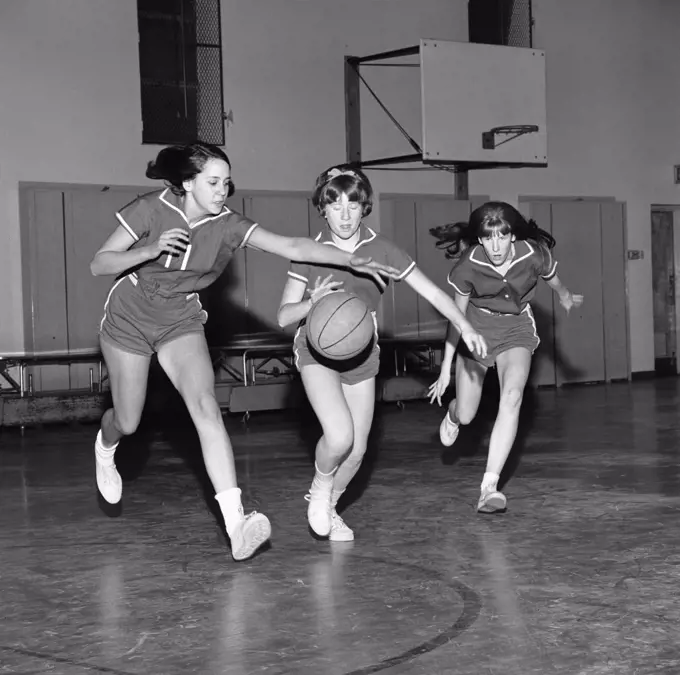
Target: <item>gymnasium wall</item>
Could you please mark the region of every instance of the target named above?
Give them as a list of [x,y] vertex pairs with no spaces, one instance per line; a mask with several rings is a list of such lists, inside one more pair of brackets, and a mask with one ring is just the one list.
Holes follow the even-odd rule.
[[[680,163],[680,117],[677,112],[680,101],[680,42],[677,37],[680,20],[680,3],[664,0],[533,0],[535,23],[534,46],[546,50],[549,167],[545,169],[481,172],[472,175],[471,188],[475,193],[486,193],[511,201],[519,195],[539,195],[610,196],[626,203],[628,249],[642,249],[645,258],[627,262],[632,371],[654,370],[650,205],[654,203],[680,204],[680,186],[673,184],[673,165]],[[570,280],[576,290],[579,280]]]
[[[18,181],[131,185],[148,184],[143,174],[147,162],[159,148],[141,145],[140,101],[135,0],[1,0],[0,5],[0,81],[4,87],[0,102],[0,218],[4,237],[0,252],[0,351],[23,351],[22,305]],[[310,190],[315,176],[329,164],[345,160],[343,55],[352,52],[360,54],[416,43],[422,34],[465,41],[467,37],[466,0],[344,0],[340,3],[327,0],[224,0],[222,11],[226,109],[233,109],[235,122],[228,135],[228,150],[234,166],[234,177],[241,189]],[[402,78],[393,72],[376,74],[377,89],[401,116],[419,113],[418,81],[414,71]],[[445,192],[453,185],[449,175],[430,173],[407,177],[391,174],[375,184],[382,189]],[[401,152],[400,138],[367,109],[367,151]]]
[[[535,46],[547,50],[548,80],[549,169],[476,173],[471,176],[471,191],[517,202],[519,195],[571,196],[611,196],[627,203],[628,248],[644,249],[645,259],[628,263],[632,370],[653,369],[653,338],[649,204],[678,202],[670,168],[679,162],[676,76],[680,53],[674,27],[680,24],[680,5],[664,0],[534,0]],[[0,105],[0,216],[4,238],[0,253],[0,351],[22,351],[23,343],[18,181],[131,185],[144,185],[143,167],[158,148],[142,146],[139,94],[135,0],[2,0],[0,7],[0,80],[4,87]],[[465,41],[467,31],[466,0],[314,0],[223,0],[225,107],[233,110],[235,122],[227,135],[237,184],[249,190],[308,190],[314,176],[328,164],[344,159],[343,54],[366,54],[416,44],[420,36]],[[419,96],[415,69],[371,68],[370,82],[407,128],[417,136]],[[367,157],[409,152],[401,138],[364,94],[364,147]],[[374,173],[379,192],[446,193],[452,188],[448,174]]]

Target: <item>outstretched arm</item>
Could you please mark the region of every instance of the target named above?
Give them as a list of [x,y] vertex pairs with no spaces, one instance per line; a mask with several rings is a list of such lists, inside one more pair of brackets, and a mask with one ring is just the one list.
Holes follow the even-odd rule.
[[[447,332],[443,356],[438,379],[430,386],[428,392],[431,404],[436,400],[440,406],[442,397],[446,391],[450,383],[454,355],[460,337],[460,333],[456,327],[449,321],[447,328]],[[469,296],[456,293],[453,301],[463,314],[465,315],[469,301]]]
[[251,247],[283,257],[289,260],[314,263],[349,268],[357,272],[372,276],[382,286],[386,286],[381,276],[397,279],[399,272],[396,268],[376,262],[367,257],[360,257],[331,245],[321,244],[308,238],[280,236],[261,227],[256,227],[246,242],[246,247]]
[[571,293],[568,289],[562,282],[557,274],[555,274],[546,282],[550,288],[558,295],[560,303],[568,314],[573,307],[578,307],[582,305],[584,299],[583,295],[575,294]]
[[[442,358],[441,371],[446,370],[450,372],[453,364],[453,359],[457,345],[461,335],[459,330],[450,321],[447,326],[447,332],[443,356]],[[454,299],[455,304],[464,316],[469,302],[469,296],[467,296],[456,293]]]
[[437,286],[416,267],[405,279],[405,280],[416,292],[427,300],[442,314],[451,322],[470,350],[477,353],[483,357],[487,355],[487,348],[483,337],[477,333],[456,304],[449,295]]

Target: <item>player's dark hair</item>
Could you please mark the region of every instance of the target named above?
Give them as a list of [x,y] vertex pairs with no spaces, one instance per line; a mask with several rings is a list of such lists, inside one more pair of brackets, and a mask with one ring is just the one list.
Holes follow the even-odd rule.
[[361,203],[363,216],[369,215],[372,211],[373,199],[373,190],[370,182],[366,175],[360,170],[336,166],[325,171],[317,177],[312,197],[312,203],[321,214],[325,207],[336,202],[345,193],[349,201]]
[[218,159],[227,163],[231,170],[231,164],[225,152],[216,146],[205,143],[197,142],[191,144],[170,146],[163,149],[159,152],[155,160],[148,163],[146,176],[151,179],[163,180],[175,195],[181,196],[185,194],[183,182],[192,179],[201,172],[210,159]]
[[435,246],[445,249],[447,258],[454,258],[460,255],[466,248],[477,243],[479,238],[488,237],[492,232],[497,231],[502,234],[512,233],[519,240],[528,240],[533,241],[538,245],[550,249],[554,247],[555,241],[551,234],[540,228],[534,220],[525,218],[519,211],[509,204],[502,202],[487,202],[473,211],[468,222],[462,222],[447,224],[430,229],[430,234],[438,240]]

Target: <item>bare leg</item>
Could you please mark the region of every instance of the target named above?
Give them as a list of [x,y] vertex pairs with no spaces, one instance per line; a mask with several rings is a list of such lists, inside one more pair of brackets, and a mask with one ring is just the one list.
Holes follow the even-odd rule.
[[529,375],[531,363],[531,354],[527,349],[519,347],[501,353],[497,358],[497,365],[500,388],[500,399],[498,412],[491,436],[487,466],[486,471],[500,475],[516,437],[520,410],[525,386]]
[[367,444],[373,420],[375,401],[375,379],[372,378],[353,385],[342,385],[343,392],[349,409],[353,425],[354,439],[350,454],[343,460],[338,469],[334,481],[334,492],[343,493],[360,467],[367,448]]
[[227,532],[231,540],[232,554],[236,560],[242,560],[251,556],[270,537],[271,527],[265,515],[254,513],[245,518],[241,501],[241,492],[237,485],[233,451],[215,395],[212,364],[204,334],[195,332],[180,337],[161,346],[158,351],[159,362],[182,397],[196,427],[207,472],[216,492],[216,498],[224,516]]
[[103,415],[101,424],[102,440],[106,446],[112,446],[118,443],[122,436],[134,433],[139,425],[146,397],[150,357],[125,351],[102,339],[100,343],[106,365],[113,403],[113,408],[108,409]]
[[455,375],[456,381],[456,398],[450,402],[447,413],[441,423],[439,432],[442,444],[448,447],[454,444],[458,436],[460,425],[468,425],[475,417],[480,403],[484,379],[487,370],[486,366],[457,354]]
[[456,385],[456,398],[449,403],[449,415],[453,423],[465,425],[470,424],[476,415],[480,404],[484,379],[487,371],[487,367],[474,360],[462,356],[458,354],[456,358],[456,369],[455,373]]
[[158,350],[158,361],[182,397],[198,433],[202,452],[207,472],[216,493],[237,487],[237,481],[232,447],[223,420],[222,414],[216,399],[214,388],[214,373],[206,341],[203,333],[196,332],[185,335],[163,345]]
[[315,474],[309,493],[308,522],[313,531],[320,536],[328,536],[330,532],[332,511],[331,496],[335,473],[339,465],[349,455],[354,443],[354,429],[352,417],[338,373],[321,365],[308,365],[301,368],[301,377],[310,403],[321,425],[323,433],[317,444],[315,456]]
[[482,483],[478,511],[489,513],[505,510],[506,505],[505,495],[497,491],[498,480],[516,437],[520,410],[524,390],[529,374],[531,362],[531,353],[525,348],[517,347],[501,353],[496,360],[501,392],[498,412],[491,436],[486,470]]
[[122,480],[115,466],[114,456],[118,443],[123,436],[134,433],[140,422],[146,395],[150,357],[131,353],[123,350],[104,340],[100,340],[101,348],[106,364],[114,408],[107,409],[102,418],[101,427],[95,442],[96,474],[97,485],[100,493],[107,502],[115,504],[120,501],[122,494]]
[[331,500],[331,530],[329,536],[330,541],[353,541],[354,533],[337,513],[335,508],[339,499],[359,469],[364,457],[373,420],[375,403],[375,379],[371,378],[356,384],[350,385],[343,384],[343,390],[352,417],[354,433],[354,442],[350,453],[340,465],[335,476]]
[[308,365],[301,368],[301,376],[308,399],[322,427],[323,434],[317,443],[315,457],[318,468],[324,473],[334,471],[350,452],[354,439],[352,416],[337,372],[321,365]]

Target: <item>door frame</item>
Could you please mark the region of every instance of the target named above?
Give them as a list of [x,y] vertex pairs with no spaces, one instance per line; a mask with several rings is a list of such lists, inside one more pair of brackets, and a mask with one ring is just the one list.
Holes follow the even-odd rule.
[[[653,211],[671,212],[673,216],[674,269],[676,306],[675,307],[676,335],[675,347],[676,359],[676,374],[680,375],[680,302],[677,301],[680,296],[680,281],[679,277],[680,267],[680,204],[650,204],[650,238],[651,236],[651,215]],[[651,239],[650,241],[650,258],[651,256]],[[650,259],[650,267],[652,263]]]

